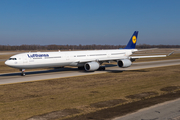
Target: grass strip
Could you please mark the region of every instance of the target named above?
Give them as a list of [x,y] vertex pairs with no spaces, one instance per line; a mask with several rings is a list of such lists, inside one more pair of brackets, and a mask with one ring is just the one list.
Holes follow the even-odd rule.
[[[44,114],[48,115],[54,111],[62,111],[66,109],[71,110],[76,109],[81,112],[77,114],[85,114],[92,113],[96,111],[110,107],[110,109],[114,105],[119,105],[126,104],[122,101],[130,102],[140,100],[139,95],[147,97],[153,97],[144,94],[159,95],[163,94],[168,92],[161,88],[164,88],[172,90],[172,87],[167,86],[178,86],[175,88],[179,89],[180,83],[180,65],[176,66],[172,66],[157,68],[146,69],[138,70],[126,71],[118,73],[107,73],[95,75],[90,75],[77,77],[54,79],[42,81],[23,83],[4,85],[0,85],[0,118],[3,119],[24,120],[30,118],[34,116],[40,116]],[[132,95],[136,95],[135,99],[130,98],[126,97]],[[71,115],[65,117],[71,117]],[[62,119],[61,117],[56,119]],[[99,103],[99,105],[96,104]]]
[[87,114],[69,118],[65,119],[62,120],[92,120],[90,119],[95,120],[104,120],[117,117],[122,116],[126,114],[131,113],[143,108],[152,106],[153,105],[167,101],[176,99],[180,97],[180,91],[176,91],[178,92],[173,92],[158,96],[142,100],[134,102],[133,102],[126,104],[113,107],[101,110]]

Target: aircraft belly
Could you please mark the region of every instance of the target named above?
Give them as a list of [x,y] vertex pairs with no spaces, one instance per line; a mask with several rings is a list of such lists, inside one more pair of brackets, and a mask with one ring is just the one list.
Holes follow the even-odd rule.
[[71,62],[67,62],[65,63],[46,63],[38,64],[40,63],[36,64],[35,63],[33,64],[29,64],[19,65],[13,66],[14,68],[25,69],[38,68],[51,67],[60,67],[69,65]]

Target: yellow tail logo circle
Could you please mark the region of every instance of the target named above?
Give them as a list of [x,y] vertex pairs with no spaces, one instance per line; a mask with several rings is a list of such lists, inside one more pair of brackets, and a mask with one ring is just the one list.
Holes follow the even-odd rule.
[[132,39],[132,41],[135,45],[136,41],[136,36],[133,36]]

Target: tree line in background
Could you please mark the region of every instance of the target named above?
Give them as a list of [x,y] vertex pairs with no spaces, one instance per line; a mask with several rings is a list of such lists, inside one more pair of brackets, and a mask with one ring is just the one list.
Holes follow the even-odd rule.
[[[96,44],[90,45],[84,45],[78,44],[80,45],[18,45],[20,46],[16,45],[0,45],[0,51],[6,51],[23,50],[86,50],[103,49],[116,49],[123,48],[126,46],[124,45],[94,45]],[[140,44],[142,45],[137,45],[136,48],[138,49],[155,48],[180,48],[180,45],[156,45]]]

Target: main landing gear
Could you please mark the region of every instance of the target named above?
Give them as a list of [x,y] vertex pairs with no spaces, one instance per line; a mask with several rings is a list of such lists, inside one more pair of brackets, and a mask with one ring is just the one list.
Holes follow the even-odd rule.
[[85,70],[84,66],[82,67],[78,67],[78,70]]
[[21,72],[22,70],[21,75],[21,76],[25,76],[25,69],[20,69]]
[[104,66],[100,66],[98,69],[98,71],[105,71],[105,67]]
[[[101,66],[96,70],[101,71],[105,71],[105,66]],[[78,67],[78,70],[85,70],[85,68],[83,67]]]

